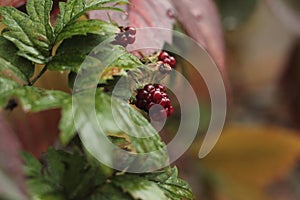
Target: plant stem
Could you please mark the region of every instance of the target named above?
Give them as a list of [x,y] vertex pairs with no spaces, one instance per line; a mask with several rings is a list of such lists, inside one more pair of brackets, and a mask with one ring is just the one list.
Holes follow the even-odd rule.
[[41,71],[39,73],[28,85],[29,86],[33,86],[38,79],[47,71],[47,65],[45,65]]

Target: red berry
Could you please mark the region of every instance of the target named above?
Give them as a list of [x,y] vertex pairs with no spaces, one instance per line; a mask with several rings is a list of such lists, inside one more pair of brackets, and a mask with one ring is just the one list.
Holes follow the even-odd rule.
[[127,40],[128,44],[133,44],[135,41],[135,36],[130,34],[130,35],[127,36]]
[[136,33],[136,29],[133,27],[127,27],[124,29],[128,34],[133,35],[137,34]]
[[173,69],[176,65],[176,61],[174,57],[172,56],[170,57],[169,58],[170,62],[168,63]]
[[136,102],[135,106],[136,104],[136,108],[137,107],[144,110],[146,107],[147,101],[146,101],[142,99],[138,99]]
[[117,35],[115,39],[117,43],[118,44],[124,46],[124,47],[127,46],[128,42],[127,44],[127,36],[124,34],[121,33]]
[[165,93],[166,91],[166,89],[163,85],[159,84],[154,84],[154,86],[155,88],[160,90],[161,92]]
[[[161,120],[172,114],[174,112],[174,108],[171,105],[170,99],[169,99],[167,94],[166,93],[166,89],[163,85],[159,84],[146,84],[143,89],[139,89],[137,90],[137,94],[135,98],[136,99],[135,103],[136,107],[141,109],[149,113],[150,117],[156,121]],[[152,107],[158,104],[159,106]]]
[[164,59],[169,57],[169,54],[167,52],[163,51],[159,54],[159,57],[158,55],[159,60],[163,61]]
[[149,93],[145,99],[147,102],[152,102],[152,95],[150,94]]
[[139,88],[138,93],[136,97],[138,99],[146,99],[148,95],[148,92],[142,89],[140,89]]
[[168,97],[168,96],[164,91],[162,94],[162,97]]
[[163,97],[159,103],[159,105],[160,105],[165,108],[169,105],[170,101],[168,98],[164,97],[164,99]]
[[166,58],[162,61],[166,64],[170,64],[168,65],[172,66],[170,65],[171,61],[169,57]]
[[169,98],[166,98],[166,107],[169,107],[171,104],[171,102]]
[[169,106],[166,110],[167,110],[167,116],[169,116],[173,114],[174,112],[174,107],[173,106]]
[[160,91],[156,91],[152,92],[151,96],[152,94],[152,99],[155,103],[159,103],[161,101],[162,97],[162,95]]
[[146,90],[147,92],[151,92],[156,89],[155,88],[152,84],[148,84],[144,86],[144,90]]

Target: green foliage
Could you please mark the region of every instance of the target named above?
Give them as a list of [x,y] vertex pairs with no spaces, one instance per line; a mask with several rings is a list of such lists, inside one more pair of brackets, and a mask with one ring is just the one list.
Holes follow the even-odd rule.
[[[111,37],[112,33],[110,34],[105,33],[96,35],[94,34],[90,34],[86,36],[75,36],[69,39],[64,40],[57,50],[56,55],[50,63],[49,61],[48,68],[50,70],[58,70],[62,71],[66,70],[70,70],[74,72],[78,72],[83,62],[88,60],[93,61],[93,66],[100,65],[100,60],[102,63],[102,67],[106,67],[111,66],[120,67],[124,69],[132,69],[143,65],[138,58],[127,52],[125,48],[121,46],[115,45],[110,44],[112,38]],[[104,63],[108,66],[103,66]],[[105,58],[106,62],[104,62]]]
[[96,20],[83,20],[75,23],[73,23],[65,27],[61,33],[58,36],[56,40],[59,41],[69,38],[76,35],[85,35],[89,33],[101,35],[103,37],[107,36],[108,35],[112,35],[118,31],[118,27],[110,23],[102,21]]
[[128,0],[93,0],[89,1],[83,0],[71,0],[66,2],[68,3],[60,2],[60,5],[59,3],[60,11],[59,18],[54,28],[55,32],[55,33],[59,34],[59,33],[63,32],[64,27],[66,27],[70,24],[74,22],[81,16],[88,11],[93,10],[99,10],[103,9],[108,10],[110,9],[118,11],[123,11],[114,7],[105,7],[105,4],[110,3],[128,3]]
[[188,184],[177,178],[177,168],[167,168],[158,172],[141,175],[137,174],[119,173],[109,170],[104,166],[99,165],[97,161],[89,159],[79,150],[69,153],[59,150],[49,149],[45,155],[42,164],[32,156],[26,153],[22,154],[25,162],[25,174],[29,177],[28,182],[30,194],[33,199],[73,199],[100,200],[104,199],[115,200],[123,199],[133,200],[138,199],[142,200],[185,199],[193,199],[193,196],[189,188]]
[[0,64],[1,62],[0,69],[0,73],[1,71],[3,75],[9,76],[7,77],[13,76],[13,77],[16,81],[20,81],[25,83],[29,83],[29,78],[33,75],[34,69],[34,67],[32,63],[27,60],[20,57],[17,54],[18,49],[10,42],[1,36],[0,35]]
[[[128,3],[128,0],[69,0],[65,2],[60,2],[60,12],[58,20],[51,26],[49,14],[52,8],[52,0],[28,0],[26,8],[28,15],[12,7],[0,7],[0,14],[7,28],[0,35],[0,108],[6,108],[11,98],[17,98],[26,112],[37,112],[49,109],[61,108],[61,118],[59,126],[61,132],[60,139],[64,149],[60,150],[49,149],[40,162],[28,154],[24,153],[23,157],[25,164],[24,172],[28,178],[27,182],[31,198],[36,200],[85,199],[97,200],[108,199],[139,199],[143,200],[154,199],[193,199],[192,195],[188,185],[177,177],[177,170],[168,168],[159,172],[148,174],[130,174],[126,172],[131,166],[151,163],[155,169],[168,160],[165,144],[161,140],[157,132],[143,115],[129,105],[127,101],[131,95],[132,86],[120,89],[114,98],[111,93],[105,93],[103,88],[95,88],[103,83],[109,89],[120,80],[125,80],[124,84],[129,84],[125,70],[142,74],[144,67],[138,58],[127,52],[124,47],[111,44],[119,30],[118,26],[112,23],[98,20],[78,20],[88,10],[110,10],[123,11],[118,8],[105,5],[109,3]],[[91,158],[89,152],[95,151],[110,159],[111,163],[122,162],[123,155],[114,156],[114,152],[105,152],[100,148],[104,137],[120,148],[129,152],[133,155],[154,152],[151,156],[146,156],[141,159],[131,159],[130,166],[125,166],[123,172],[114,171]],[[69,72],[69,85],[72,90],[77,75],[85,77],[77,83],[82,86],[82,92],[74,89],[73,95],[57,90],[48,90],[33,86],[36,81],[48,70]],[[43,64],[43,69],[33,78],[35,64]],[[76,104],[78,97],[88,97],[89,91],[94,91],[94,98],[83,98]],[[91,107],[95,113],[95,119],[91,119],[92,110],[86,110],[91,103],[96,103]],[[92,121],[100,122],[103,135],[99,131]],[[93,78],[100,83],[89,88]],[[110,73],[109,69],[118,69],[118,74]],[[80,68],[84,61],[88,70]],[[84,135],[89,135],[89,140],[83,141]],[[87,124],[92,126],[92,130],[86,129]],[[79,137],[82,141],[76,141]],[[77,123],[75,127],[74,119]]]
[[14,43],[19,49],[18,55],[22,56],[34,62],[42,64],[46,62],[50,56],[50,50],[51,40],[54,36],[52,30],[50,26],[49,16],[51,8],[52,0],[42,1],[32,0],[27,2],[27,6],[28,16],[15,8],[11,7],[0,7],[0,13],[3,18],[3,22],[9,27],[8,30],[3,33],[3,37],[4,37]]
[[45,64],[52,59],[52,50],[55,44],[57,44],[60,40],[71,37],[75,35],[85,35],[88,33],[106,34],[105,30],[110,30],[110,33],[117,28],[111,29],[114,25],[94,20],[90,20],[85,22],[77,22],[75,21],[88,10],[101,9],[113,9],[109,7],[105,7],[105,4],[114,2],[119,3],[125,3],[128,1],[119,1],[113,0],[105,1],[95,0],[88,3],[84,0],[71,0],[66,3],[62,2],[60,4],[60,13],[59,18],[53,28],[50,23],[50,12],[52,8],[52,0],[28,0],[26,8],[28,15],[23,13],[12,7],[0,7],[0,14],[3,18],[3,22],[8,26],[8,30],[3,33],[3,37],[4,37],[14,43],[19,49],[18,55],[26,58],[29,60],[39,64]]
[[[0,85],[6,86],[2,90],[1,88],[0,105],[2,108],[6,106],[8,99],[12,97],[18,97],[18,98],[22,104],[24,109],[28,111],[38,112],[43,110],[57,108],[62,107],[66,103],[68,103],[68,99],[70,99],[70,95],[66,93],[59,91],[41,89],[36,87],[25,86],[21,86],[16,84],[8,79],[2,78],[0,81]],[[7,90],[4,89],[7,88]]]

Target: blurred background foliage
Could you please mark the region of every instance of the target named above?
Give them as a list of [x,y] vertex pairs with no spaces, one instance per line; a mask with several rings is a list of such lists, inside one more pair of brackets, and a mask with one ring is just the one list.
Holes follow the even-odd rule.
[[[188,180],[196,194],[196,199],[215,200],[295,200],[300,199],[300,125],[299,121],[300,117],[300,42],[299,38],[300,18],[300,5],[298,0],[250,0],[246,1],[234,0],[215,0],[218,7],[223,27],[226,50],[226,65],[230,91],[228,91],[229,100],[226,126],[215,148],[206,158],[200,160],[197,156],[201,143],[201,133],[199,138],[186,154],[176,164],[180,166],[181,175]],[[193,78],[194,73],[190,73],[191,80],[197,79],[193,84],[200,92],[202,101],[201,110],[209,112],[209,98],[204,83],[199,84],[199,78]],[[203,114],[201,120],[209,122],[208,115]],[[201,132],[206,129],[203,123]]]

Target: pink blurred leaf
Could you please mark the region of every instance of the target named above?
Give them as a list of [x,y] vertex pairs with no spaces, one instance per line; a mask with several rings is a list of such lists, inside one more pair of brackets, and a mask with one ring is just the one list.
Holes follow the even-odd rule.
[[0,114],[0,196],[6,196],[13,199],[27,199],[25,196],[25,181],[24,177],[22,173],[22,163],[19,152],[21,148],[17,138],[11,129],[8,124]]
[[[89,18],[94,19],[110,20],[108,16],[114,21],[118,23],[121,26],[132,26],[138,28],[162,28],[172,30],[174,21],[173,17],[170,14],[174,9],[172,5],[169,0],[154,0],[148,1],[142,0],[131,0],[129,5],[120,5],[119,7],[126,11],[126,13],[123,13],[111,11],[93,11],[89,12]],[[136,49],[142,46],[143,47],[155,46],[156,47],[162,48],[165,42],[172,43],[172,33],[171,31],[161,34],[157,34],[159,29],[156,30],[152,29],[149,31],[143,31],[142,29],[137,31],[137,41],[139,41],[138,46],[130,45],[130,49]],[[142,37],[142,40],[138,39]]]
[[0,6],[11,6],[18,7],[24,4],[25,2],[26,4],[26,0],[1,0],[0,2]]
[[225,74],[225,57],[224,42],[222,28],[221,24],[216,7],[212,0],[172,0],[175,8],[178,19],[182,24],[189,35],[205,48],[209,53],[218,66],[222,73]]
[[[277,18],[291,31],[296,34],[300,35],[300,25],[299,21],[300,21],[299,7],[299,3],[296,5],[288,5],[289,3],[289,1],[279,0],[263,0],[267,3],[266,4]],[[293,1],[297,2],[296,0]],[[290,3],[292,2],[291,0]]]

